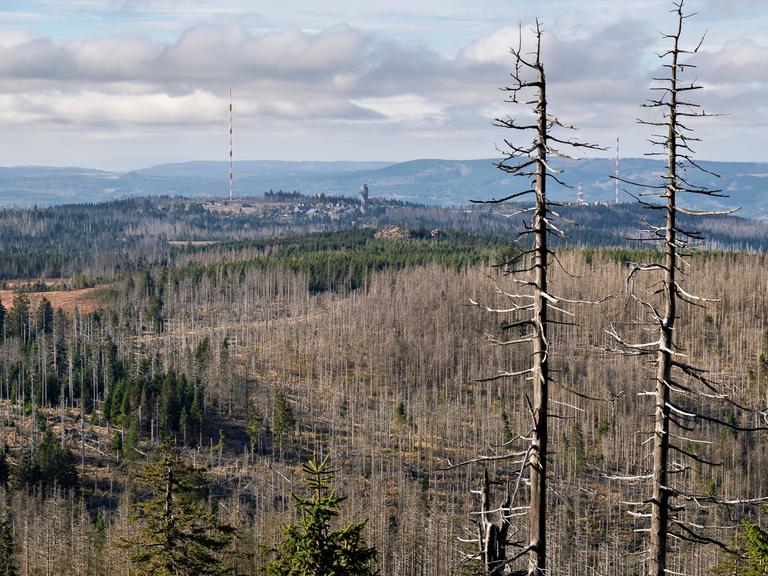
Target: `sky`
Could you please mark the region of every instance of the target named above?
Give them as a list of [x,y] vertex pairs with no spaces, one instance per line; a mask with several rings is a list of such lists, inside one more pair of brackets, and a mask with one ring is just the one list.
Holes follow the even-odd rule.
[[[579,128],[578,137],[611,148],[596,155],[612,155],[619,136],[622,156],[638,156],[649,151],[652,131],[636,122],[638,118],[654,121],[653,111],[642,107],[662,63],[657,54],[667,46],[660,32],[671,32],[675,23],[670,0],[287,0],[0,0],[0,165],[67,165],[126,171],[165,162],[228,159],[228,93],[233,92],[234,160],[373,160],[400,161],[421,158],[467,159],[496,157],[505,140],[521,136],[493,126],[494,118],[531,114],[526,108],[504,102],[502,87],[508,84],[513,61],[508,51],[522,29],[523,46],[530,45],[535,18],[543,23],[542,57],[547,75],[549,111]],[[692,94],[705,111],[724,115],[696,121],[698,158],[725,161],[768,161],[765,144],[768,125],[768,0],[686,0],[686,7],[697,15],[688,20],[683,37],[692,48],[707,33],[699,53],[691,56],[687,76],[704,87]]]

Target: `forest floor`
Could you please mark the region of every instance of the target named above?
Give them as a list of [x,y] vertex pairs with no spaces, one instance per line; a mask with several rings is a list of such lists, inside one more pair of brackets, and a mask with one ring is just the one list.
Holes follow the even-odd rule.
[[[192,327],[183,322],[167,322],[160,334],[146,333],[136,337],[137,341],[145,343],[155,342],[170,338],[180,340],[217,333],[225,335],[243,330],[256,330],[278,325],[298,324],[315,320],[332,312],[330,308],[326,308],[307,314],[291,315],[281,311],[277,312],[273,311],[269,313],[269,317],[249,320],[216,318],[208,325]],[[346,300],[340,299],[333,303],[337,312],[343,308]]]
[[[119,426],[112,426],[98,417],[97,413],[83,416],[78,409],[38,408],[38,414],[45,414],[47,423],[55,437],[65,437],[74,455],[80,480],[80,489],[89,507],[115,507],[119,497],[124,491],[131,471],[148,459],[150,441],[143,440],[130,456],[127,466],[123,455],[115,453],[111,445],[116,433],[124,434],[126,430]],[[225,417],[211,414],[205,432],[209,440],[207,444],[187,449],[187,455],[195,465],[205,467],[208,473],[220,483],[231,483],[232,478],[243,475],[242,469],[248,462],[253,463],[246,450],[247,436],[241,426],[235,425]],[[0,450],[4,446],[10,449],[10,464],[17,464],[17,457],[27,445],[29,438],[41,439],[43,431],[39,426],[39,421],[20,405],[0,399]],[[213,438],[217,431],[226,435],[229,450],[235,449],[236,457],[232,457],[230,452],[225,459],[220,445],[213,442]]]

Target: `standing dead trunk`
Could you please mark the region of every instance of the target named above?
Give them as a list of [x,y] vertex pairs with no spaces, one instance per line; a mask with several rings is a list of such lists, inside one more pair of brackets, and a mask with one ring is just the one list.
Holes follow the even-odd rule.
[[[533,207],[522,209],[532,217],[521,236],[532,236],[533,248],[512,257],[502,265],[505,274],[511,277],[514,290],[509,292],[497,287],[496,293],[509,300],[509,305],[498,308],[472,303],[490,312],[501,314],[505,319],[503,330],[523,331],[522,335],[511,339],[489,336],[490,341],[503,346],[514,344],[528,346],[530,361],[524,369],[504,370],[480,382],[523,377],[532,383],[532,399],[525,395],[532,421],[531,429],[508,443],[529,441],[527,449],[506,455],[479,458],[471,461],[496,460],[510,460],[521,467],[515,484],[519,487],[527,472],[530,498],[527,504],[529,527],[527,544],[512,557],[503,561],[507,565],[526,554],[528,559],[527,573],[532,576],[546,574],[547,481],[550,340],[548,329],[551,311],[563,312],[562,308],[551,308],[560,301],[551,294],[548,282],[548,268],[554,256],[549,246],[549,235],[564,236],[551,220],[557,214],[549,209],[551,204],[547,197],[547,179],[564,184],[557,176],[561,172],[548,165],[548,155],[576,159],[554,148],[553,143],[578,148],[600,149],[596,146],[550,135],[553,129],[574,129],[547,112],[546,79],[541,54],[542,27],[537,20],[535,31],[536,45],[531,61],[521,50],[522,36],[517,49],[511,49],[514,59],[513,86],[503,89],[511,95],[507,101],[516,104],[533,104],[536,122],[528,125],[518,124],[511,116],[497,120],[495,125],[517,131],[529,131],[533,133],[532,143],[518,146],[505,139],[509,148],[504,159],[496,165],[506,173],[530,179],[530,187],[502,198],[479,202],[497,204],[533,195]],[[480,537],[482,554],[488,574],[501,574],[497,566],[488,564],[488,558],[507,558],[506,553],[489,547],[509,544],[499,538],[491,539],[491,533],[498,535],[494,527],[486,523],[486,528],[491,531]],[[509,501],[519,494],[517,488]]]
[[[493,510],[491,498],[491,483],[487,468],[484,471],[484,481],[481,493],[480,536],[480,552],[482,556],[485,570],[488,576],[504,576],[507,565],[507,557],[506,553],[507,539],[510,525],[508,516],[510,499],[507,491],[507,498],[496,511]],[[499,521],[495,521],[494,517],[498,517]]]
[[[764,426],[738,426],[735,416],[730,422],[717,416],[718,405],[706,406],[713,401],[726,402],[738,410],[750,411],[719,391],[718,383],[709,380],[702,370],[684,360],[675,325],[679,305],[702,306],[711,300],[690,294],[684,288],[683,258],[691,253],[703,238],[696,232],[679,226],[678,215],[693,216],[724,214],[728,212],[694,210],[678,204],[679,195],[721,196],[720,192],[692,183],[690,172],[703,172],[708,176],[716,176],[695,162],[690,144],[698,140],[686,124],[689,119],[710,116],[683,96],[702,87],[693,83],[682,83],[679,78],[681,72],[694,65],[680,61],[684,55],[696,53],[701,44],[691,51],[681,47],[683,24],[688,15],[683,12],[684,0],[674,3],[677,17],[675,33],[663,35],[673,46],[659,56],[670,60],[662,66],[669,71],[667,78],[656,78],[663,84],[653,87],[661,96],[650,100],[644,107],[662,109],[661,121],[641,121],[641,123],[664,129],[664,133],[653,135],[651,142],[664,150],[651,155],[666,155],[667,168],[663,183],[652,185],[620,179],[624,183],[653,191],[642,196],[654,195],[662,202],[640,201],[646,208],[665,214],[661,226],[648,221],[647,240],[659,243],[664,260],[633,265],[627,283],[639,274],[653,275],[644,300],[633,293],[631,298],[647,316],[640,323],[657,336],[653,341],[642,343],[628,343],[612,329],[609,333],[620,345],[619,351],[630,355],[648,357],[654,364],[655,389],[642,394],[654,398],[654,422],[652,459],[653,467],[649,474],[623,478],[627,482],[652,480],[651,496],[638,499],[636,506],[650,506],[650,512],[630,512],[637,518],[650,518],[648,557],[648,575],[663,576],[671,571],[668,567],[669,537],[681,542],[726,545],[699,532],[708,528],[687,515],[686,502],[696,502],[700,506],[701,495],[691,490],[693,463],[697,467],[722,465],[690,448],[695,443],[706,446],[714,443],[693,437],[697,422],[704,421],[725,426],[734,431],[766,429]],[[708,494],[708,501],[723,504],[746,503],[746,500],[722,500]]]
[[664,245],[664,269],[663,274],[664,314],[659,326],[660,335],[657,355],[656,394],[653,463],[653,491],[651,503],[651,537],[650,541],[651,575],[662,576],[666,573],[666,555],[668,530],[669,498],[668,492],[670,399],[669,383],[671,382],[672,354],[674,347],[674,327],[676,315],[676,284],[675,275],[678,264],[677,259],[676,224],[677,160],[676,136],[677,128],[677,76],[680,34],[682,29],[682,18],[680,18],[675,36],[670,79],[667,143],[667,160],[666,215]]
[[529,545],[529,574],[534,575],[544,574],[546,567],[546,505],[547,501],[546,486],[548,427],[548,392],[549,376],[548,372],[547,303],[544,297],[547,292],[547,274],[549,254],[547,243],[547,202],[546,198],[547,122],[546,84],[543,67],[540,61],[540,50],[537,50],[536,67],[539,87],[537,109],[537,157],[535,183],[534,243],[535,271],[534,304],[533,376],[534,390],[533,418],[534,422],[529,460],[531,489]]

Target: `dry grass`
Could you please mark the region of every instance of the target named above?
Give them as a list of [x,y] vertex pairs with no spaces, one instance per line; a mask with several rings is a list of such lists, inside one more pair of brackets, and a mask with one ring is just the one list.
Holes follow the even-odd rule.
[[[104,294],[104,286],[98,287],[63,291],[31,292],[27,293],[30,299],[31,305],[33,309],[37,308],[42,298],[45,297],[49,300],[54,309],[61,308],[66,312],[71,313],[76,306],[81,312],[88,313],[103,307],[105,303]],[[9,311],[13,306],[14,290],[0,290],[0,300]]]
[[12,290],[29,287],[34,285],[43,284],[48,287],[65,285],[72,282],[72,277],[64,277],[62,278],[38,279],[19,279],[7,280],[3,283],[7,289]]

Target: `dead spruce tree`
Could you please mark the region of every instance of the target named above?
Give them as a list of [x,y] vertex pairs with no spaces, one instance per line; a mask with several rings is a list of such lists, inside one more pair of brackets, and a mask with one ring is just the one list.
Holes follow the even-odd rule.
[[[647,234],[641,240],[659,243],[662,259],[633,264],[627,280],[628,297],[642,312],[641,329],[654,334],[650,341],[635,343],[629,341],[612,327],[608,332],[618,345],[618,352],[649,359],[654,377],[654,389],[640,393],[654,400],[654,429],[647,442],[652,444],[652,470],[647,474],[621,478],[629,482],[651,482],[651,494],[632,504],[631,516],[650,521],[650,527],[638,529],[649,533],[647,554],[648,574],[658,576],[670,573],[667,560],[671,541],[726,546],[706,532],[706,527],[686,516],[686,503],[695,503],[697,507],[744,503],[748,500],[723,500],[709,494],[698,494],[686,488],[693,485],[694,466],[720,466],[711,457],[698,453],[699,447],[705,450],[714,443],[694,435],[702,422],[724,426],[736,431],[766,430],[762,425],[740,425],[736,419],[723,419],[718,414],[718,404],[729,403],[732,409],[746,413],[751,411],[728,397],[705,371],[689,362],[683,345],[676,336],[680,332],[675,323],[683,306],[705,306],[713,300],[691,294],[683,286],[689,264],[686,259],[703,239],[694,229],[681,226],[682,217],[726,214],[730,212],[693,210],[680,197],[707,198],[722,196],[721,192],[695,183],[696,175],[717,176],[695,161],[693,146],[698,140],[689,126],[690,120],[712,116],[688,98],[688,94],[701,88],[696,82],[685,82],[680,78],[686,70],[696,66],[683,60],[699,51],[703,38],[694,49],[683,48],[681,40],[685,21],[693,15],[684,12],[684,0],[675,2],[676,28],[672,34],[661,34],[672,46],[658,56],[665,60],[666,77],[653,79],[658,83],[651,88],[657,96],[648,100],[644,107],[662,111],[660,121],[638,121],[659,130],[649,141],[663,150],[646,154],[666,157],[666,172],[658,185],[651,185],[621,179],[631,187],[628,192],[653,213],[663,213],[663,222],[649,218],[645,222]],[[636,286],[645,275],[645,294]],[[633,194],[632,185],[644,190]]]
[[[554,208],[557,204],[547,199],[547,182],[552,181],[566,186],[548,160],[551,156],[576,160],[575,156],[562,152],[561,147],[596,149],[600,147],[555,135],[556,129],[575,130],[548,112],[545,71],[541,56],[542,27],[537,20],[535,28],[535,48],[531,55],[522,52],[522,33],[517,48],[510,49],[514,59],[511,86],[502,89],[509,95],[506,101],[512,104],[533,107],[535,122],[522,125],[510,116],[496,120],[495,125],[514,131],[533,134],[532,142],[518,145],[505,138],[504,157],[497,165],[503,172],[530,180],[530,187],[501,198],[477,202],[496,204],[533,198],[533,206],[521,208],[517,213],[529,216],[520,237],[532,237],[533,247],[511,258],[501,266],[514,288],[509,292],[496,286],[496,294],[506,302],[500,307],[470,303],[506,318],[502,330],[518,335],[513,337],[486,335],[490,341],[501,346],[521,345],[530,348],[530,365],[500,372],[480,381],[486,382],[504,379],[523,379],[533,384],[533,398],[525,394],[532,421],[530,430],[504,446],[509,446],[518,441],[530,443],[526,449],[518,452],[483,457],[462,463],[505,460],[521,467],[515,482],[506,482],[508,492],[504,503],[494,510],[490,503],[490,483],[486,476],[481,494],[482,504],[477,541],[480,551],[470,557],[483,560],[485,573],[492,575],[506,574],[512,562],[528,554],[528,575],[546,574],[547,473],[549,398],[551,380],[549,327],[553,324],[562,324],[570,313],[561,308],[562,303],[576,303],[549,293],[548,272],[556,257],[550,246],[550,236],[563,237],[563,231],[554,223],[559,216]],[[519,548],[507,558],[507,547],[514,544],[508,540],[510,517],[526,509],[529,520],[528,544],[513,543]],[[529,485],[530,499],[527,506],[513,507],[522,482]]]

